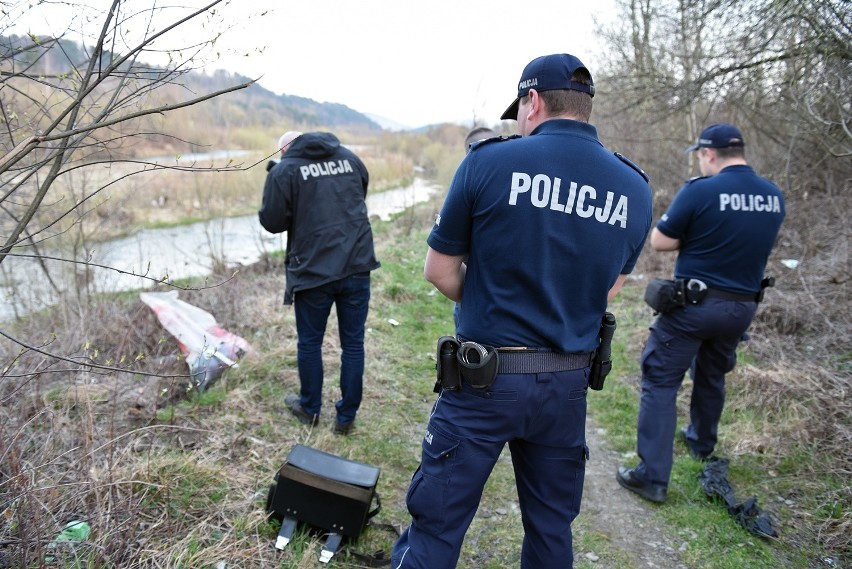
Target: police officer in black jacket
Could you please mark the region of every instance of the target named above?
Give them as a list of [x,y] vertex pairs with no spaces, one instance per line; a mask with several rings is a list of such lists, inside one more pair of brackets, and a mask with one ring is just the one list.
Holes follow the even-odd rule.
[[322,343],[331,306],[335,304],[342,352],[340,378],[341,398],[336,403],[336,419],[332,430],[338,434],[349,434],[362,398],[364,363],[364,331],[370,296],[370,272],[380,266],[375,256],[373,238],[365,200],[369,178],[368,172],[363,162],[331,133],[290,131],[279,139],[282,157],[267,173],[259,216],[260,224],[271,233],[287,232],[285,304],[294,304],[298,338],[298,364],[301,388],[299,395],[290,394],[285,397],[286,406],[303,424],[316,425],[319,421],[322,399],[323,372]]

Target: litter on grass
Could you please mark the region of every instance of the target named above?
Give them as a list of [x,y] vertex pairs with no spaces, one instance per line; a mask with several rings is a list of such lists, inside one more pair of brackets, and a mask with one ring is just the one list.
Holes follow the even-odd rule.
[[761,511],[757,504],[756,498],[751,497],[741,503],[737,503],[734,488],[727,479],[729,460],[724,458],[711,457],[698,477],[708,497],[722,500],[731,516],[751,533],[763,537],[778,537],[777,533],[773,527],[771,519],[767,513]]
[[140,300],[151,308],[164,328],[177,340],[179,349],[184,355],[190,371],[191,387],[203,392],[229,368],[238,366],[237,360],[247,354],[251,348],[246,340],[220,327],[213,315],[206,311],[179,299],[177,291],[140,293]]

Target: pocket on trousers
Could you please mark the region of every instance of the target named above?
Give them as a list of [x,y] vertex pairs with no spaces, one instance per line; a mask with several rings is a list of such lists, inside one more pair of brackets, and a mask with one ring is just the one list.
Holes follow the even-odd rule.
[[407,508],[418,529],[434,535],[439,535],[445,528],[447,498],[454,464],[453,460],[459,445],[459,441],[433,428],[431,423],[423,442],[422,463],[413,478],[406,497]]
[[737,361],[737,354],[735,350],[729,354],[724,371],[725,375],[730,372],[735,368]]
[[454,457],[460,443],[458,440],[437,429],[430,423],[427,428],[422,445],[422,454],[421,469],[428,476],[444,479],[449,479],[452,471]]
[[584,445],[582,449],[582,454],[574,464],[576,475],[574,481],[574,488],[572,508],[568,518],[573,521],[578,516],[580,511],[584,486],[586,464],[589,459],[589,451],[588,447]]
[[654,377],[660,375],[653,372],[662,367],[666,367],[667,363],[664,359],[662,352],[669,344],[674,337],[671,333],[661,331],[657,326],[652,326],[650,335],[641,355],[640,364],[643,375]]
[[447,493],[449,485],[447,481],[441,481],[424,474],[421,468],[414,476],[406,497],[406,502],[408,511],[416,525],[417,529],[433,535],[440,535],[445,529]]

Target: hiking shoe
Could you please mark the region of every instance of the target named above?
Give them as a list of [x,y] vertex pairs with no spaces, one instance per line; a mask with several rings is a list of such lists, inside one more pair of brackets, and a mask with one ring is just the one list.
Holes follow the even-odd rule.
[[688,437],[688,427],[682,427],[679,432],[680,439],[684,443],[687,448],[689,453],[693,458],[702,462],[706,462],[710,457],[712,453],[705,453],[696,451],[692,448],[691,441]]
[[333,433],[337,435],[341,435],[345,436],[350,434],[354,427],[354,421],[347,423],[341,423],[336,419],[332,429]]
[[302,424],[316,426],[319,422],[319,415],[315,414],[313,415],[304,410],[300,403],[300,397],[295,394],[289,394],[285,396],[285,404],[290,411]]
[[634,477],[634,470],[621,466],[616,473],[616,479],[621,486],[635,493],[645,499],[657,503],[664,503],[667,498],[667,491],[666,487],[656,485],[639,480]]

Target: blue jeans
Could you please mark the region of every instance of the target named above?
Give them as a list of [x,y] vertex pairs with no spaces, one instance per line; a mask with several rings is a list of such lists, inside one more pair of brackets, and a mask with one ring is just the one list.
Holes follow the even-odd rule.
[[332,304],[336,306],[341,350],[340,388],[342,398],[336,402],[337,420],[340,424],[349,424],[354,420],[362,399],[364,364],[364,335],[370,297],[370,272],[360,273],[307,290],[300,290],[295,293],[294,305],[298,338],[297,357],[301,388],[300,404],[308,414],[320,414],[322,403],[323,372],[322,345]]
[[712,299],[706,299],[698,305],[679,308],[660,316],[651,327],[651,332],[641,357],[642,372],[640,405],[637,434],[637,452],[641,460],[635,471],[636,479],[659,486],[668,486],[673,460],[673,450],[677,419],[676,399],[687,369],[694,383],[690,403],[690,424],[687,435],[693,451],[709,455],[715,447],[718,427],[725,400],[725,375],[735,367],[737,346],[744,336],[757,310],[757,303]]
[[431,415],[422,444],[421,464],[413,476],[405,501],[413,522],[401,535],[393,548],[391,567],[395,569],[451,569],[456,567],[465,534],[477,510],[485,484],[506,443],[511,452],[524,532],[521,559],[522,569],[565,569],[573,566],[571,523],[579,513],[582,496],[587,448],[585,441],[586,398],[589,368],[581,370],[538,374],[499,374],[488,391],[478,391],[464,384],[460,391],[442,391]]

